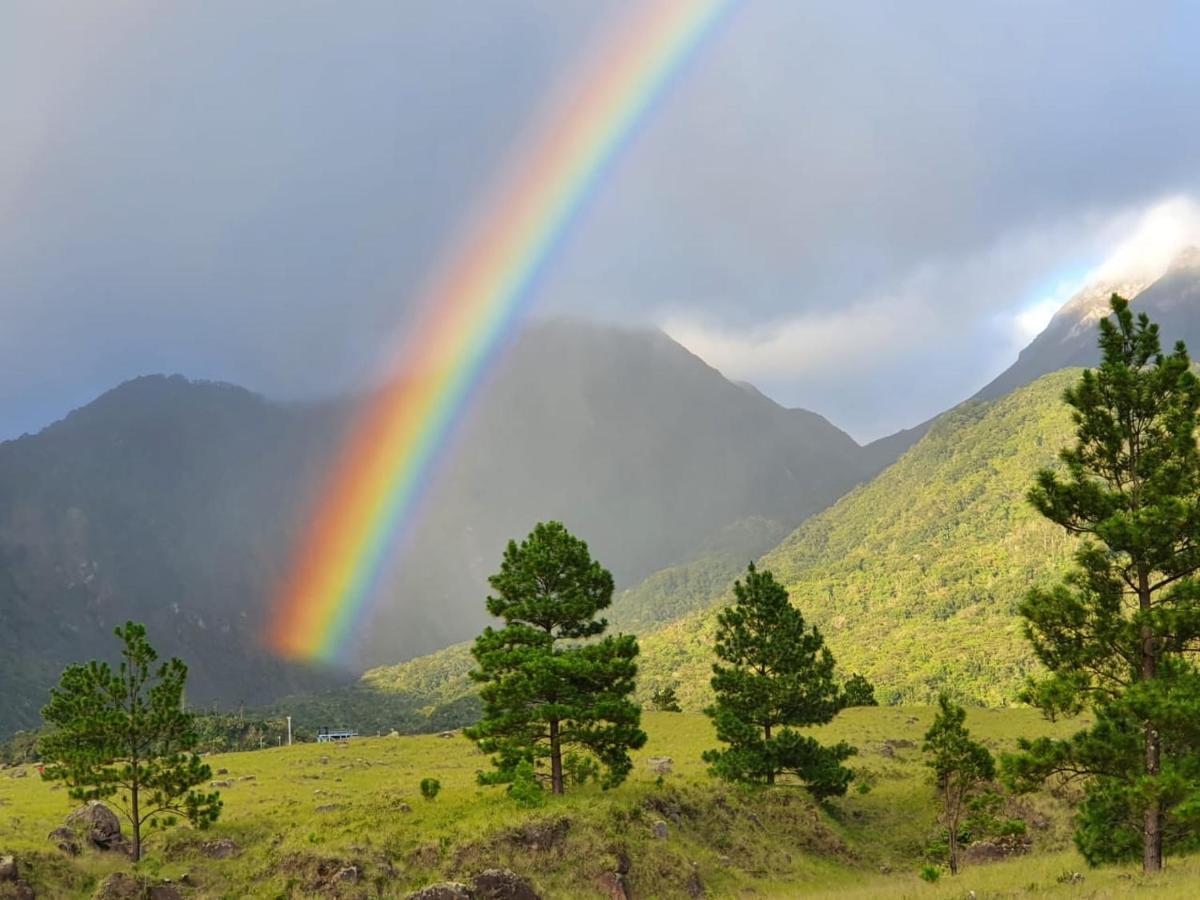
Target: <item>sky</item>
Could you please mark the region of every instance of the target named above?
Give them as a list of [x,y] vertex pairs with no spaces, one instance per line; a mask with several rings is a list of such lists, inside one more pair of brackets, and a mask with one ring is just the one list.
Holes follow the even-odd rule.
[[[863,441],[917,423],[973,393],[1009,364],[1071,293],[1125,251],[1194,228],[1200,185],[1199,11],[1192,3],[803,3],[741,0],[659,102],[546,272],[533,315],[571,315],[661,328],[734,379],[750,380],[781,403],[815,409]],[[470,224],[472,210],[573,63],[631,4],[596,0],[363,0],[350,4],[295,0],[79,3],[11,0],[0,7],[0,439],[38,429],[130,376],[163,371],[234,382],[282,399],[325,396],[363,385],[395,346],[433,260]]]

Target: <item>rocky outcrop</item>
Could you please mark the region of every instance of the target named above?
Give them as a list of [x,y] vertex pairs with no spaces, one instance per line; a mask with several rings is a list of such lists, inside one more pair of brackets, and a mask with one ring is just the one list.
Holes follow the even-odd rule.
[[473,900],[541,900],[540,896],[529,882],[507,869],[488,869],[475,876],[472,882],[472,892]]
[[425,887],[418,891],[409,894],[406,900],[474,900],[471,892],[466,885],[455,882],[444,882]]
[[182,900],[182,896],[178,889],[168,882],[152,883],[120,871],[107,876],[93,895],[93,900]]
[[58,849],[69,856],[74,856],[78,855],[81,849],[77,834],[73,829],[66,827],[60,827],[50,832],[48,838]]
[[66,818],[66,825],[94,847],[103,850],[112,850],[123,849],[125,845],[119,820],[115,813],[99,801],[92,801],[73,812]]

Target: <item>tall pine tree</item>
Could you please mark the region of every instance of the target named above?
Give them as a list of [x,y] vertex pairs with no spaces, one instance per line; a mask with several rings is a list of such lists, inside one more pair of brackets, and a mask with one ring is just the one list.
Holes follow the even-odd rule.
[[1113,295],[1111,317],[1100,322],[1101,363],[1064,394],[1076,424],[1077,444],[1061,453],[1063,471],[1041,471],[1029,499],[1047,518],[1082,538],[1074,570],[1057,587],[1033,590],[1020,608],[1035,653],[1049,674],[1031,682],[1027,698],[1053,718],[1090,708],[1095,722],[1064,742],[1046,738],[1022,743],[1022,753],[1006,759],[1006,770],[1015,785],[1029,789],[1051,775],[1083,779],[1086,795],[1077,817],[1076,844],[1091,864],[1141,856],[1145,872],[1161,869],[1164,850],[1196,847],[1200,830],[1200,681],[1190,655],[1200,647],[1200,457],[1196,442],[1200,389],[1182,342],[1168,355],[1161,353],[1158,329],[1144,314],[1134,317],[1126,300]]
[[647,739],[640,727],[640,708],[632,701],[638,649],[634,636],[601,636],[608,624],[595,615],[610,605],[614,585],[610,573],[591,559],[586,543],[571,535],[560,522],[539,523],[523,542],[509,541],[499,572],[488,579],[496,595],[487,597],[488,612],[505,621],[502,629],[487,628],[476,640],[472,651],[479,667],[471,675],[481,686],[483,718],[466,733],[493,757],[494,772],[480,777],[487,783],[512,783],[522,765],[548,765],[551,790],[560,795],[565,789],[563,761],[566,749],[576,748],[593,757],[605,769],[604,785],[620,784],[632,767],[628,751],[642,747]]
[[95,662],[67,667],[42,714],[51,730],[40,742],[40,752],[47,763],[43,778],[66,782],[71,797],[79,800],[110,799],[130,824],[133,836],[132,857],[135,862],[141,859],[143,828],[172,825],[179,816],[201,829],[217,820],[223,805],[217,792],[193,791],[211,777],[210,769],[194,751],[198,742],[194,716],[183,709],[183,694],[188,667],[177,657],[156,666],[157,654],[148,641],[145,625],[130,622],[114,631],[123,644],[122,660],[115,672],[107,663]]
[[989,750],[972,739],[965,725],[966,711],[944,693],[939,696],[939,709],[930,728],[925,735],[923,751],[931,756],[926,764],[933,770],[935,781],[942,804],[941,820],[946,829],[946,853],[951,875],[958,874],[960,833],[964,819],[970,811],[971,800],[979,796],[995,776],[995,762]]
[[845,794],[853,772],[839,764],[857,751],[843,741],[827,748],[794,728],[829,723],[841,707],[841,694],[835,675],[835,661],[817,628],[808,629],[801,613],[789,601],[788,594],[768,570],[760,572],[751,563],[744,579],[734,583],[736,602],[719,613],[715,652],[721,662],[714,664],[712,686],[717,699],[705,712],[715,723],[718,739],[729,747],[706,751],[703,756],[715,775],[732,781],[774,784],[780,775],[794,775],[817,799]]

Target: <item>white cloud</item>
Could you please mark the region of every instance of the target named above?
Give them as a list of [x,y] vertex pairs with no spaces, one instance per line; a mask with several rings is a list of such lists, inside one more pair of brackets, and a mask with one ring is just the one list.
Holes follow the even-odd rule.
[[[1015,233],[967,259],[927,261],[896,284],[882,285],[850,305],[819,312],[809,311],[748,327],[733,326],[682,306],[659,319],[665,332],[732,379],[752,381],[786,403],[825,409],[855,433],[870,436],[919,421],[962,399],[1003,370],[1079,290],[1099,280],[1154,280],[1182,248],[1200,241],[1200,207],[1190,197],[1176,196],[1143,208],[1079,215],[1068,221]],[[925,405],[896,420],[895,384],[920,384]],[[860,376],[853,386],[846,383],[851,370]]]

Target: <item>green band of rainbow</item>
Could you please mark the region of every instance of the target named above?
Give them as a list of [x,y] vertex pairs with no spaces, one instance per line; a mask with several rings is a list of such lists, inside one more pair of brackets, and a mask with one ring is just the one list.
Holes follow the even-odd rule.
[[484,372],[531,299],[538,276],[615,157],[671,79],[731,5],[731,0],[669,0],[655,3],[601,47],[573,93],[563,95],[537,141],[502,186],[420,306],[425,314],[398,355],[403,367],[361,413],[314,508],[312,523],[301,541],[270,626],[270,642],[282,655],[331,661],[343,655],[370,610],[375,584],[389,550],[412,518],[433,467]]

